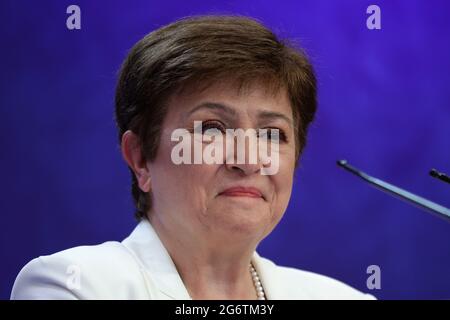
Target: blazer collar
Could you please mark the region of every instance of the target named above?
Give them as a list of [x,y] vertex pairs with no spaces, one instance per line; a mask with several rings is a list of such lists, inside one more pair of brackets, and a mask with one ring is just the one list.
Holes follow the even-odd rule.
[[185,286],[168,252],[162,243],[153,227],[147,219],[142,219],[132,233],[122,243],[134,254],[141,266],[146,272],[146,274],[162,293],[172,299],[183,300],[191,299]]
[[[181,300],[187,300],[191,298],[168,252],[159,238],[156,232],[148,220],[144,219],[138,223],[131,235],[121,242],[131,251],[146,274],[166,298]],[[273,262],[261,257],[255,252],[252,259],[253,264],[260,277],[261,282],[264,288],[267,299],[279,299],[284,296],[284,291],[278,278],[277,266]]]

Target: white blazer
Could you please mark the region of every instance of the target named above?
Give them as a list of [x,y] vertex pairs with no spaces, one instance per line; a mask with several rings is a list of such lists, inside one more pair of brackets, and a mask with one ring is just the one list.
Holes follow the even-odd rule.
[[[191,299],[185,286],[171,258],[148,220],[142,220],[128,238],[120,242],[111,241],[95,246],[82,246],[69,249],[47,256],[38,257],[27,264],[20,272],[15,281],[10,299]],[[252,262],[260,277],[267,299],[375,299],[372,295],[364,294],[339,281],[317,274],[296,269],[277,266],[269,260],[261,257],[255,252]]]

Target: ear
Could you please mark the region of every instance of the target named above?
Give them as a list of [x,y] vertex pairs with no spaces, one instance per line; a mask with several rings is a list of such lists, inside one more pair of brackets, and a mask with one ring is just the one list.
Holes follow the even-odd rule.
[[140,188],[143,192],[149,192],[151,188],[150,177],[150,173],[147,164],[143,155],[139,141],[139,137],[135,133],[128,129],[122,136],[121,143],[121,149],[122,155],[124,159],[128,165],[133,171],[136,177],[138,184]]

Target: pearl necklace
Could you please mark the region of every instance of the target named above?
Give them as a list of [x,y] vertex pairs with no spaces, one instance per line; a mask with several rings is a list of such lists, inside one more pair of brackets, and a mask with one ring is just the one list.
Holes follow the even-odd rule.
[[266,300],[265,293],[261,283],[260,279],[256,270],[250,262],[249,268],[250,266],[250,271],[252,278],[256,291],[258,299],[259,300]]

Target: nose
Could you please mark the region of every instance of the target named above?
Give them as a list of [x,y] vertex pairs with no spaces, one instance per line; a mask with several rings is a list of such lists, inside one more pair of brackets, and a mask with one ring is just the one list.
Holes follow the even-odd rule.
[[[230,141],[226,141],[229,143],[233,143],[233,148],[229,148],[229,145],[227,143],[227,152],[225,165],[227,169],[231,172],[235,172],[244,175],[251,175],[260,172],[263,164],[259,155],[258,144],[258,138],[256,137],[244,136],[244,138],[240,137],[237,135]],[[235,152],[228,152],[232,150]]]
[[257,173],[261,170],[261,166],[258,164],[239,164],[233,163],[235,164],[229,164],[227,163],[226,165],[228,170],[234,172],[236,172],[243,175],[250,175],[256,173]]

